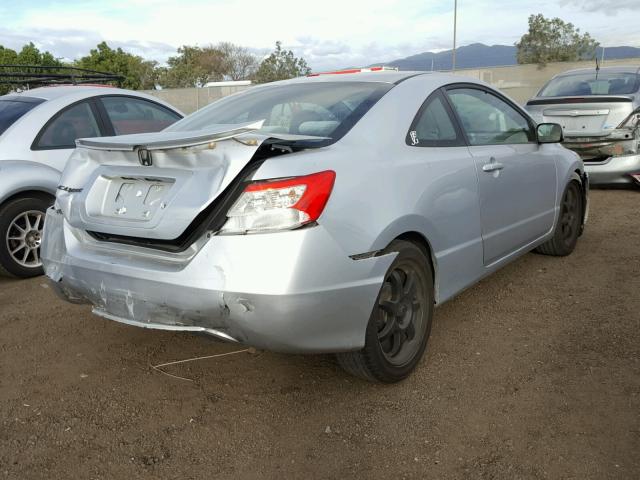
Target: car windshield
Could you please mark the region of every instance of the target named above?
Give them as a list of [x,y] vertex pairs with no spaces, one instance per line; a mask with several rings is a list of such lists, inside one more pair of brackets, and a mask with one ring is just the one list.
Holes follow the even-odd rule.
[[254,87],[246,92],[222,99],[170,126],[166,131],[187,131],[202,130],[217,124],[235,124],[253,121],[265,120],[261,132],[325,137],[323,144],[333,143],[343,136],[393,85],[380,82],[316,82],[304,84],[291,84]]
[[45,100],[40,99],[23,97],[13,97],[15,98],[5,99],[0,98],[0,136],[14,123],[21,117],[36,106]]
[[543,97],[572,96],[579,96],[631,94],[636,92],[640,85],[640,75],[633,73],[613,73],[601,72],[596,75],[596,71],[588,73],[576,74],[557,77],[551,80],[542,90],[538,96]]

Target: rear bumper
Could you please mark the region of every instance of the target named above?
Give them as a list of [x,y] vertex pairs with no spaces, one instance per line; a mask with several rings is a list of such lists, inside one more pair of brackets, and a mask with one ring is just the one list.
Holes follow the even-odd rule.
[[282,233],[239,236],[214,236],[185,253],[174,254],[99,242],[70,227],[58,211],[48,209],[42,251],[45,272],[57,292],[68,301],[93,305],[93,313],[109,319],[141,327],[170,330],[202,332],[224,339],[276,351],[313,353],[355,350],[363,347],[367,323],[385,273],[395,254],[352,261],[321,226]]
[[591,185],[623,185],[640,184],[640,182],[633,177],[632,174],[640,174],[640,154],[633,155],[613,156],[601,162],[584,162],[585,170],[589,175]]

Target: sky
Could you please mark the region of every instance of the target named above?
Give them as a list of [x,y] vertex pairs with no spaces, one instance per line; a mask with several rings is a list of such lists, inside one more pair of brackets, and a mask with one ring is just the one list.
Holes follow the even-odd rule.
[[[265,55],[273,49],[276,39],[299,56],[303,56],[315,71],[389,61],[422,52],[450,49],[452,45],[454,0],[325,0],[310,2],[302,0],[94,0],[90,1],[68,0],[0,0],[0,45],[16,49],[29,41],[63,59],[70,60],[86,54],[99,42],[105,40],[108,44],[162,63],[181,45],[205,45],[228,41],[245,46],[258,55]],[[640,0],[458,0],[458,46],[479,42],[487,44],[514,44],[527,29],[527,19],[530,14],[541,13],[548,17],[559,17],[588,32],[604,46],[640,46]]]

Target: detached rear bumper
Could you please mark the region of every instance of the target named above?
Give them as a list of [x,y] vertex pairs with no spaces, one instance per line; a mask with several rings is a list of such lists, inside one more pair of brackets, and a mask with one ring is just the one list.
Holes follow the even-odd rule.
[[109,319],[141,327],[170,330],[203,332],[224,339],[276,351],[313,353],[355,350],[363,347],[366,326],[385,273],[395,254],[352,261],[321,226],[282,233],[239,236],[214,236],[180,255],[97,241],[68,225],[62,214],[51,208],[47,213],[42,251],[45,272],[57,292],[69,302],[92,304],[94,313]]
[[601,162],[584,162],[585,170],[589,175],[591,185],[630,185],[635,184],[640,185],[640,154],[633,155],[613,156]]

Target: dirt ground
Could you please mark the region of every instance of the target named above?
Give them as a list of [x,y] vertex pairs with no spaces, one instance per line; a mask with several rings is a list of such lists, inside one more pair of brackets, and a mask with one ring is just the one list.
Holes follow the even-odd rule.
[[437,309],[428,352],[415,374],[403,383],[391,386],[374,385],[346,376],[330,356],[289,356],[264,352],[242,353],[165,367],[167,372],[190,380],[169,377],[149,366],[187,358],[237,351],[239,347],[185,334],[140,330],[92,316],[87,306],[73,306],[59,301],[41,278],[24,281],[0,279],[0,479],[147,479],[288,478],[339,479],[353,478],[488,479],[640,479],[640,191],[593,191],[590,223],[575,252],[565,259],[529,254]]

